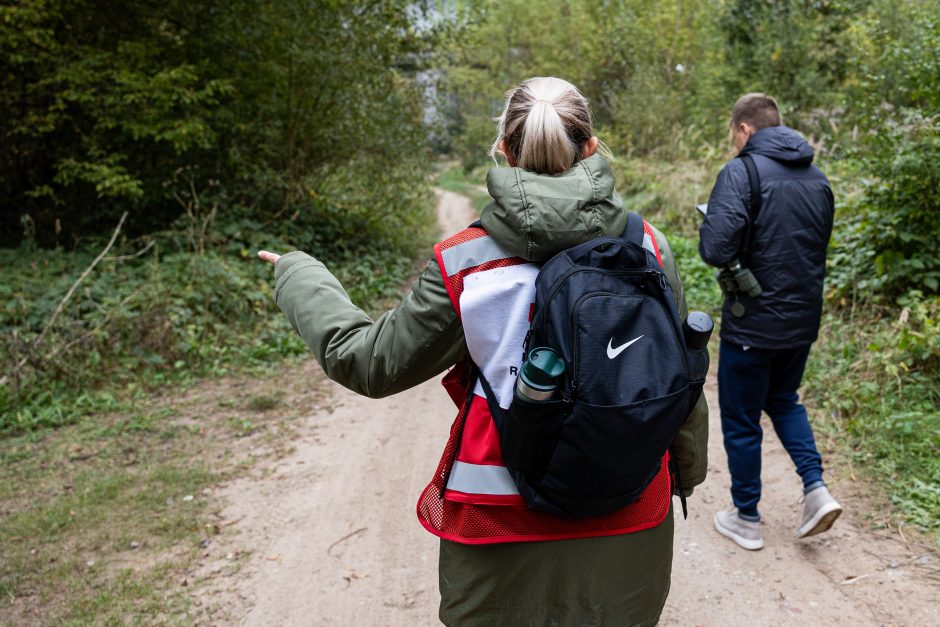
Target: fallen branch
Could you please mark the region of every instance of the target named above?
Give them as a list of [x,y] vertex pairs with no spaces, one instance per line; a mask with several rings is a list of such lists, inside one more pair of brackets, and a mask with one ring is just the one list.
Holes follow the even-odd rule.
[[19,405],[20,385],[19,374],[15,367],[19,358],[18,353],[18,343],[19,343],[17,330],[13,330],[12,337],[12,360],[14,367],[12,374],[13,380],[13,384],[14,400],[15,404]]
[[[121,217],[107,245],[79,276],[59,303],[45,326],[36,339],[29,343],[29,348],[35,348],[41,345],[48,333],[52,328],[77,288],[87,277],[99,262],[103,259],[114,244],[129,212],[124,212]],[[14,365],[12,373],[14,377],[30,359],[25,357]],[[0,378],[0,384],[5,384],[9,377]]]
[[[49,353],[44,356],[46,360],[52,359],[61,353],[65,353],[73,347],[93,335],[100,330],[112,320],[112,314],[108,313],[99,323],[76,338],[69,342],[55,347]],[[121,300],[118,306],[123,307],[137,296],[137,293],[135,292]]]
[[[902,562],[897,562],[891,561],[884,565],[875,569],[875,571],[858,576],[849,577],[842,581],[839,585],[848,585],[882,572],[889,569],[897,569],[914,563],[931,554],[926,552],[925,554],[914,556]],[[884,560],[882,556],[877,555],[867,550],[862,549],[867,553],[877,558]]]
[[124,211],[107,245],[90,264],[79,276],[70,288],[57,307],[46,326],[34,342],[35,346],[41,344],[45,336],[52,327],[75,291],[81,283],[91,272],[98,263],[104,258],[115,242],[124,222],[129,213]]
[[870,572],[869,574],[866,574],[846,579],[839,584],[841,585],[848,585],[871,576]]
[[124,261],[133,259],[137,258],[141,256],[151,249],[155,244],[157,240],[150,240],[146,246],[142,249],[135,253],[131,255],[127,255],[112,257],[106,257],[103,261]]

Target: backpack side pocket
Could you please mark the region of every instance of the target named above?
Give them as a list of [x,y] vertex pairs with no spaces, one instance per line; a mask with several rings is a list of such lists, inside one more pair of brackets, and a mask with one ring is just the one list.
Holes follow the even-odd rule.
[[500,430],[503,459],[507,466],[523,473],[529,481],[538,482],[545,473],[554,452],[564,421],[570,413],[570,404],[562,400],[533,402],[516,397],[507,412]]

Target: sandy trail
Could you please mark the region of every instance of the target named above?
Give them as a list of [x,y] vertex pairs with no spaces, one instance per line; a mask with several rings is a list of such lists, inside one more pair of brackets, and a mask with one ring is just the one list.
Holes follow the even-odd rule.
[[[398,626],[436,625],[437,621],[437,540],[418,524],[414,511],[415,501],[436,467],[455,409],[436,379],[386,400],[369,400],[331,383],[333,408],[307,418],[294,453],[278,461],[263,478],[244,478],[219,490],[225,503],[224,519],[238,523],[224,528],[213,553],[243,556],[240,567],[227,577],[207,559],[201,568],[205,583],[198,594],[198,603],[215,608],[208,623],[259,626],[323,625]],[[715,384],[711,379],[707,388],[711,413],[709,478],[690,500],[689,520],[677,519],[672,591],[662,618],[663,625],[940,625],[940,591],[937,556],[921,545],[903,541],[897,531],[873,531],[863,486],[845,476],[827,474],[831,489],[847,511],[830,532],[802,542],[794,538],[799,515],[800,482],[772,430],[765,435],[763,512],[766,549],[752,553],[741,549],[712,530],[713,511],[729,506],[728,479],[720,432]],[[443,233],[455,233],[473,220],[469,201],[458,195],[442,191],[438,209]],[[296,375],[302,377],[323,377],[313,362]]]

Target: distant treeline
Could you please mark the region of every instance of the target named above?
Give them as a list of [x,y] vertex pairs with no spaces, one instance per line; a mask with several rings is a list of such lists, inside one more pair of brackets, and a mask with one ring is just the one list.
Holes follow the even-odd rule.
[[[406,247],[414,206],[426,201],[431,149],[459,157],[469,167],[483,163],[503,91],[527,76],[552,73],[573,81],[592,101],[601,135],[619,156],[671,160],[713,158],[726,144],[728,107],[741,92],[760,90],[779,98],[787,121],[822,146],[824,159],[852,159],[872,181],[864,206],[891,206],[914,239],[886,232],[884,219],[860,218],[858,239],[889,293],[904,293],[886,284],[912,275],[935,292],[940,275],[937,256],[907,264],[921,250],[936,250],[937,116],[940,111],[940,3],[936,0],[768,0],[531,2],[518,0],[340,2],[335,0],[114,2],[25,0],[0,6],[0,245],[16,245],[25,237],[42,245],[75,246],[85,236],[106,234],[124,210],[131,212],[125,231],[139,234],[167,228],[176,217],[222,208],[221,220],[232,216],[317,223],[341,237],[376,236],[385,245]],[[407,228],[388,230],[389,217]]]
[[26,0],[0,6],[0,245],[16,245],[24,239],[46,246],[75,247],[85,236],[106,234],[124,210],[131,213],[124,232],[137,235],[167,228],[181,215],[190,220],[251,218],[265,225],[289,220],[301,231],[316,223],[321,240],[408,250],[411,230],[427,217],[414,208],[427,202],[431,149],[459,157],[468,168],[483,163],[503,91],[526,76],[552,73],[572,80],[592,99],[601,136],[621,158],[713,160],[726,146],[728,107],[741,92],[764,91],[780,99],[786,120],[819,145],[822,160],[840,160],[863,185],[840,207],[856,228],[843,233],[849,258],[833,276],[841,290],[872,287],[892,298],[915,286],[935,293],[940,285],[939,212],[940,0],[769,0],[528,2],[521,0],[339,2],[335,0],[114,2]]

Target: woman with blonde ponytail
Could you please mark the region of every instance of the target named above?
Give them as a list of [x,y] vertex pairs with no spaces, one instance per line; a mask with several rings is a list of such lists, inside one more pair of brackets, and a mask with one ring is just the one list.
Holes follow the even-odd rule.
[[572,167],[578,160],[592,156],[598,149],[598,139],[592,135],[592,121],[587,101],[569,82],[553,77],[539,77],[527,80],[517,88],[509,92],[505,109],[499,119],[498,136],[490,151],[491,156],[501,155],[507,158],[509,165],[542,174],[557,174]]
[[[492,201],[482,212],[480,222],[436,245],[432,261],[399,307],[373,321],[350,302],[343,288],[322,263],[299,251],[280,256],[262,250],[260,257],[275,264],[275,299],[331,378],[360,393],[379,398],[412,387],[449,369],[443,382],[457,405],[457,414],[436,470],[417,505],[418,521],[439,539],[440,621],[453,626],[655,625],[669,592],[672,561],[673,527],[670,491],[681,487],[687,494],[706,477],[707,409],[702,398],[678,435],[674,448],[681,486],[664,470],[634,504],[596,518],[570,519],[527,508],[503,462],[498,435],[476,372],[482,373],[501,405],[507,406],[522,359],[521,349],[534,299],[534,280],[541,264],[560,251],[600,236],[621,235],[628,215],[614,185],[606,150],[594,135],[589,102],[569,82],[553,77],[530,78],[508,93],[490,155],[507,163],[488,172],[487,185]],[[685,296],[668,243],[660,232],[645,224],[644,229],[675,295],[683,320],[686,312]]]

